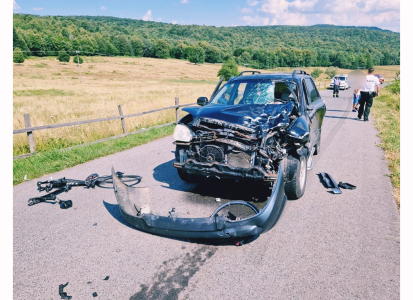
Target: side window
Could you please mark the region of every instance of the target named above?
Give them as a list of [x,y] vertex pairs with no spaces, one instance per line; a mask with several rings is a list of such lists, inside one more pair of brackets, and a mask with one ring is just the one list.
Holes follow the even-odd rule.
[[312,102],[316,101],[319,96],[318,92],[313,82],[310,78],[305,78],[304,80],[305,82],[307,93],[311,102]]
[[310,100],[309,99],[307,90],[306,85],[306,84],[303,79],[303,81],[302,81],[303,85],[304,99],[304,100],[306,104],[306,105],[310,104]]
[[233,88],[233,85],[231,85],[228,89],[223,96],[224,97],[226,101],[229,101],[230,100],[230,96],[232,92]]

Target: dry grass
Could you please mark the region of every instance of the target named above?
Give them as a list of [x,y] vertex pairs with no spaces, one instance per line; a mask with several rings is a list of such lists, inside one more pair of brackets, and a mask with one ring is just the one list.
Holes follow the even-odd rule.
[[[55,57],[27,59],[22,65],[15,65],[13,71],[13,129],[24,128],[24,114],[29,112],[32,126],[69,122],[114,116],[119,114],[117,105],[122,105],[123,114],[131,114],[174,105],[176,96],[180,98],[180,103],[195,103],[198,96],[210,96],[218,79],[216,75],[221,65],[209,64],[195,65],[186,61],[169,59],[165,60],[146,58],[133,58],[85,57],[81,69],[82,84],[79,79],[79,72],[76,63],[59,63]],[[121,121],[111,121],[35,132],[36,150],[42,150],[55,146],[64,147],[122,133]],[[173,121],[175,111],[170,110],[134,118],[126,118],[127,131]],[[28,149],[26,134],[14,135],[13,147],[15,155],[27,153]]]
[[[209,64],[195,65],[184,60],[122,57],[84,57],[84,62],[81,66],[81,84],[79,78],[79,71],[76,63],[59,63],[56,57],[30,58],[20,65],[14,65],[13,72],[13,129],[24,128],[24,113],[30,114],[31,126],[38,126],[115,116],[119,114],[117,105],[121,105],[124,114],[132,114],[173,105],[175,104],[174,98],[179,96],[181,104],[194,103],[199,96],[210,96],[218,80],[217,73],[222,64]],[[93,141],[98,139],[123,133],[120,121],[116,120],[34,132],[37,152],[53,148],[60,148]],[[143,116],[125,119],[128,132],[138,129],[174,121],[176,116],[173,109]],[[13,135],[13,156],[29,152],[26,134]],[[393,77],[399,66],[376,67],[376,72]],[[279,68],[262,72],[279,71],[292,71],[294,68]],[[239,71],[252,70],[239,66]],[[304,68],[311,73],[314,68]],[[328,82],[330,78],[325,78],[321,80]],[[344,73],[351,70],[339,70]]]

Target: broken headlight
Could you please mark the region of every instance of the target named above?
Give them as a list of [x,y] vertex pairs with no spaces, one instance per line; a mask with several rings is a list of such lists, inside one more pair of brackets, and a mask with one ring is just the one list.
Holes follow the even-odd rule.
[[186,126],[181,124],[177,124],[174,130],[173,136],[174,140],[179,141],[186,142],[190,142],[192,139],[194,135],[194,133]]

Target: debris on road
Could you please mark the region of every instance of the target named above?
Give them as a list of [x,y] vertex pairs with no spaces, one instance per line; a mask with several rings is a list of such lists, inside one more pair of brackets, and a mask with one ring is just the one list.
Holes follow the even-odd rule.
[[98,295],[95,291],[92,295],[93,297],[97,297]]
[[71,299],[72,297],[73,296],[68,296],[66,292],[63,292],[63,289],[67,286],[69,282],[65,283],[67,284],[63,284],[59,285],[59,294],[61,297],[61,299]]
[[353,190],[356,189],[356,186],[353,185],[348,183],[344,183],[340,181],[338,185],[340,187],[344,189],[349,189]]
[[327,173],[322,172],[318,173],[318,174],[321,181],[326,188],[331,188],[332,190],[330,191],[334,194],[341,194],[342,192],[339,187],[336,183],[332,176]]
[[[37,190],[40,192],[45,191],[51,193],[38,197],[30,198],[28,201],[28,207],[38,203],[48,201],[46,200],[51,200],[59,203],[61,209],[66,209],[72,207],[72,200],[66,200],[64,201],[57,198],[57,195],[69,191],[72,187],[77,186],[83,186],[86,188],[95,188],[96,185],[100,187],[106,184],[113,184],[112,175],[108,176],[100,176],[94,172],[84,180],[67,179],[64,177],[57,180],[53,180],[52,177],[46,181],[37,181]],[[135,185],[141,181],[141,176],[135,175],[122,175],[125,174],[121,172],[117,172],[117,176],[125,182],[132,182],[131,186]]]
[[111,277],[107,276],[102,280],[109,280],[109,278]]

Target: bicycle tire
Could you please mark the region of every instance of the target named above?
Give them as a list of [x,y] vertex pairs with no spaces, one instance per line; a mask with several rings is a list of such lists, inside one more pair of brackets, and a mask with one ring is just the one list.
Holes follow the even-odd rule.
[[[142,177],[138,175],[121,175],[123,176],[119,179],[123,182],[132,182],[136,181],[138,183],[141,181]],[[97,184],[113,184],[112,176],[102,176],[97,179]]]

